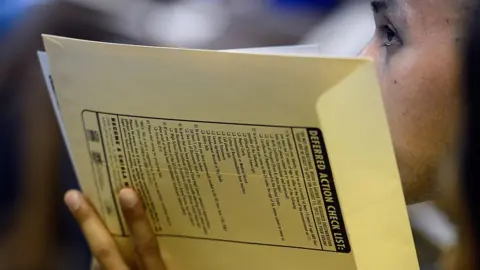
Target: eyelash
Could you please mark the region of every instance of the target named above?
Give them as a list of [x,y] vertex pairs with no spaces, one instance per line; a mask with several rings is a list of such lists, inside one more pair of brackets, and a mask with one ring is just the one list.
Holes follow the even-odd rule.
[[386,47],[399,46],[403,44],[403,42],[394,26],[390,24],[386,24],[382,25],[377,28],[380,35],[381,41],[382,39],[382,43],[381,47]]

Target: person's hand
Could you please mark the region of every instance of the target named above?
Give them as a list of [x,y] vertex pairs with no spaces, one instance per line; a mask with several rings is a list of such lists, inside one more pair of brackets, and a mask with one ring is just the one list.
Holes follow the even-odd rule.
[[123,189],[119,195],[120,201],[125,218],[127,224],[131,234],[131,239],[135,252],[133,261],[128,260],[126,256],[122,256],[122,253],[104,224],[97,212],[87,198],[77,191],[70,191],[65,194],[65,202],[80,226],[90,247],[92,253],[103,269],[110,270],[126,270],[131,269],[154,270],[167,270],[161,257],[159,247],[154,233],[147,218],[141,202],[135,192],[130,189]]

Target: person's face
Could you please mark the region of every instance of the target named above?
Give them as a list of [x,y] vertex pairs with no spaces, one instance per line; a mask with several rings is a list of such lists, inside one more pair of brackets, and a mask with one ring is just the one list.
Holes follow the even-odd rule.
[[375,36],[362,54],[372,57],[376,62],[385,104],[406,198],[409,203],[427,199],[434,189],[435,172],[441,157],[450,144],[450,135],[457,117],[459,86],[459,61],[458,44],[461,40],[458,29],[460,19],[458,13],[448,3],[453,1],[437,0],[424,1],[414,0],[380,0],[371,2],[377,28]]
[[[445,257],[445,270],[470,270],[477,269],[475,251],[468,214],[464,205],[458,185],[457,156],[450,151],[459,116],[460,74],[460,43],[464,41],[461,35],[462,19],[459,11],[453,7],[455,0],[380,0],[372,2],[377,30],[375,36],[362,54],[371,57],[375,60],[383,94],[397,158],[407,201],[412,202],[426,200],[435,188],[438,167],[442,168],[441,172],[440,201],[453,219],[459,225],[460,239],[458,247]],[[449,161],[440,163],[445,156],[449,157]]]

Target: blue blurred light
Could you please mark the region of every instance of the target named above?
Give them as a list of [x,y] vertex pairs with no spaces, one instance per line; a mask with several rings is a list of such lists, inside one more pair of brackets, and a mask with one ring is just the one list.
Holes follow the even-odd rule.
[[338,3],[339,5],[340,0],[273,0],[273,4],[277,6],[282,8],[299,9],[309,9],[324,10],[328,10],[334,8]]
[[33,4],[42,1],[40,0],[0,0],[0,39],[8,32],[17,20],[19,18],[23,15],[23,13],[29,6]]

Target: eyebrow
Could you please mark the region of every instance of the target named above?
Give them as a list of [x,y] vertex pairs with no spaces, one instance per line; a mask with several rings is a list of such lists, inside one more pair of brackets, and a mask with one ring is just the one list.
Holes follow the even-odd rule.
[[397,26],[397,29],[404,27],[405,29],[408,25],[408,19],[407,21],[408,13],[405,7],[405,0],[370,0],[371,7],[375,17],[379,16],[383,18],[388,18],[389,21],[394,21]]
[[396,4],[396,1],[394,0],[373,0],[369,3],[371,3],[371,6],[374,13],[379,13],[389,9]]

